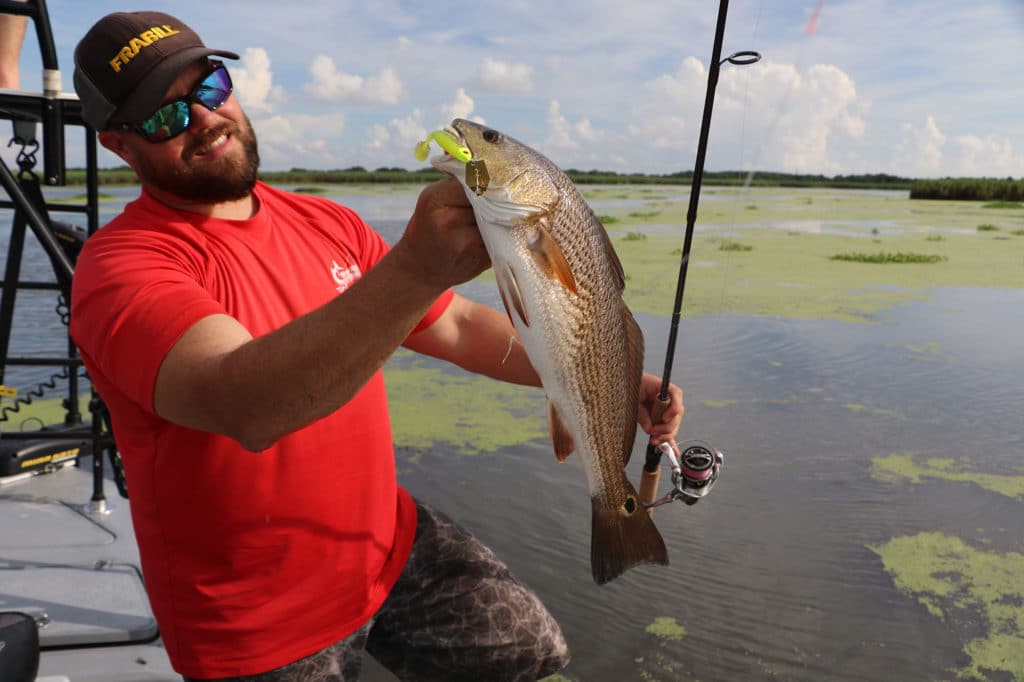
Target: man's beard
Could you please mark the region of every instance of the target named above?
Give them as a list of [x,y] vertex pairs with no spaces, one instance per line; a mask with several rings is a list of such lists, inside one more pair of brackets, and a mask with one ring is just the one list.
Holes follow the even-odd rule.
[[[249,119],[243,115],[244,126],[229,123],[211,130],[183,151],[182,160],[184,166],[170,169],[154,167],[145,157],[139,157],[137,171],[141,182],[191,202],[220,203],[243,198],[250,194],[257,180],[259,160],[256,138]],[[242,154],[225,156],[213,162],[194,163],[195,152],[204,148],[225,133],[240,142]]]

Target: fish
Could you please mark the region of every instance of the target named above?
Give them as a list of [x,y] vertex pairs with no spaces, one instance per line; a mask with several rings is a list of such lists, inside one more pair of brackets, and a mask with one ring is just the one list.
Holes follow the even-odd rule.
[[623,299],[625,280],[623,267],[601,222],[570,179],[547,157],[504,133],[472,121],[456,119],[438,135],[444,154],[431,159],[432,166],[460,180],[469,200],[490,259],[502,302],[530,361],[540,377],[547,400],[548,428],[556,458],[563,463],[574,452],[583,464],[591,502],[591,565],[594,582],[602,586],[638,564],[669,564],[665,542],[625,473],[635,440],[644,351],[643,333]]

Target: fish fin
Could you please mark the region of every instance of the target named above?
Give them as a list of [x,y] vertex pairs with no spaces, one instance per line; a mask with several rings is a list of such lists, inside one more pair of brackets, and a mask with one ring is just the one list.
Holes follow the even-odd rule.
[[630,460],[636,435],[637,422],[636,418],[639,411],[639,400],[644,358],[644,341],[643,332],[627,307],[623,306],[622,312],[627,346],[626,351],[628,379],[626,383],[626,389],[633,400],[631,409],[627,411],[626,418],[630,419],[630,424],[624,429],[623,454],[623,467],[627,466]]
[[527,327],[531,326],[513,270],[509,267],[495,269],[495,274],[501,298],[511,321],[515,323],[512,317],[512,309],[514,309],[522,322]]
[[548,278],[558,282],[566,289],[574,294],[577,294],[577,284],[569,264],[563,252],[546,227],[545,220],[541,219],[534,224],[535,231],[529,240],[531,254],[541,271],[545,273]]
[[559,462],[564,462],[575,449],[575,444],[571,433],[562,420],[553,403],[549,399],[548,404],[548,421],[549,431],[552,441],[554,447],[555,455]]
[[592,498],[591,562],[593,578],[598,585],[602,585],[616,578],[630,568],[642,564],[653,564],[668,565],[669,561],[666,546],[655,524],[640,502],[634,488],[629,484],[629,491],[621,507],[617,509],[608,509],[601,506],[597,498]]

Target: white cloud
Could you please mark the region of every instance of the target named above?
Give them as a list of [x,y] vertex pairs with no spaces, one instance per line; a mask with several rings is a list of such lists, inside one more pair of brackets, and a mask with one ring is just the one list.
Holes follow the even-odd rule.
[[362,164],[369,168],[385,166],[395,166],[408,167],[413,157],[413,150],[417,144],[426,138],[427,131],[422,121],[422,111],[415,108],[409,115],[401,118],[393,118],[386,124],[374,124],[364,133],[364,142],[361,146],[365,153],[366,162]]
[[902,124],[900,140],[895,145],[893,158],[890,167],[894,173],[915,176],[934,177],[942,174],[943,148],[947,138],[939,129],[936,120],[932,115],[928,115],[923,126],[918,128],[909,123]]
[[929,114],[922,125],[916,126],[911,123],[905,123],[901,126],[899,139],[895,145],[889,165],[890,172],[916,177],[1020,177],[1024,166],[1024,154],[1014,150],[1012,142],[1008,139],[990,136],[982,137],[970,134],[951,137],[942,131],[934,115]]
[[805,76],[792,81],[791,110],[783,113],[783,123],[779,132],[780,139],[785,141],[787,148],[781,152],[781,169],[790,172],[820,172],[833,173],[843,170],[829,147],[839,138],[860,138],[864,135],[865,123],[857,111],[857,93],[854,81],[838,67],[818,64],[811,67]]
[[274,115],[267,118],[255,118],[252,122],[258,138],[261,161],[263,168],[285,169],[295,167],[335,167],[340,157],[330,151],[338,148],[336,143],[344,131],[344,118],[337,114],[321,115],[292,114]]
[[533,90],[532,75],[533,71],[530,66],[523,64],[513,64],[486,57],[481,66],[479,76],[480,83],[485,90],[498,93],[519,94],[528,93]]
[[338,70],[333,60],[325,55],[318,55],[309,65],[310,82],[305,85],[305,91],[319,99],[335,102],[349,102],[361,104],[395,104],[405,97],[405,89],[396,72],[390,67],[383,68],[378,74],[368,77],[350,74]]
[[273,75],[269,56],[264,48],[247,48],[242,56],[241,62],[237,65],[229,67],[235,93],[246,110],[271,111],[275,102],[281,100],[284,94],[283,88],[273,86]]
[[484,120],[478,116],[470,118],[475,106],[474,100],[467,94],[463,88],[458,88],[455,94],[455,98],[452,102],[445,105],[442,110],[444,117],[443,125],[449,125],[452,120],[456,118],[461,118],[474,120],[480,123],[484,123]]
[[[626,119],[624,127],[625,137],[624,152],[618,157],[621,165],[634,170],[665,170],[653,168],[649,160],[664,159],[667,151],[691,150],[695,148],[707,77],[703,64],[694,57],[686,57],[674,73],[661,74],[642,84],[638,95],[630,101],[632,114]],[[680,162],[679,167],[685,167],[686,163]]]
[[379,124],[374,124],[368,131],[366,138],[366,148],[373,150],[387,149],[391,136],[386,126]]
[[859,98],[855,81],[844,71],[832,64],[816,64],[803,71],[793,64],[766,63],[723,71],[716,103],[714,129],[718,133],[714,138],[745,166],[763,170],[776,170],[785,172],[833,174],[847,170],[848,156],[846,150],[863,139],[868,128],[864,115],[869,106]]
[[[550,103],[547,118],[548,135],[544,143],[545,149],[556,151],[574,151],[587,150],[588,146],[602,139],[603,135],[600,131],[596,130],[588,119],[583,119],[573,124],[561,113],[561,105],[556,99]],[[592,154],[584,154],[585,158]]]
[[1007,139],[997,139],[990,136],[983,138],[973,135],[954,137],[956,149],[953,166],[944,169],[943,175],[959,176],[1008,177],[1020,178],[1024,172],[1024,154],[1014,151],[1012,143]]
[[691,56],[684,59],[675,74],[662,74],[653,79],[646,84],[646,88],[658,99],[667,105],[691,107],[693,102],[703,102],[703,94],[706,88],[707,74],[703,64],[696,58]]

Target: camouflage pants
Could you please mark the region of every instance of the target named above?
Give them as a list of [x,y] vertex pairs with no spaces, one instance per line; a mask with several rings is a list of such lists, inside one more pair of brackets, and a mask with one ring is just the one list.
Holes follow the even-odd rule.
[[[418,526],[412,553],[390,595],[371,621],[344,639],[307,657],[259,675],[228,678],[224,682],[350,682],[359,678],[364,649],[401,680],[444,681],[532,681],[559,671],[570,661],[568,649],[558,625],[533,592],[515,578],[494,553],[444,515],[417,502]],[[187,677],[185,682],[200,682]]]

